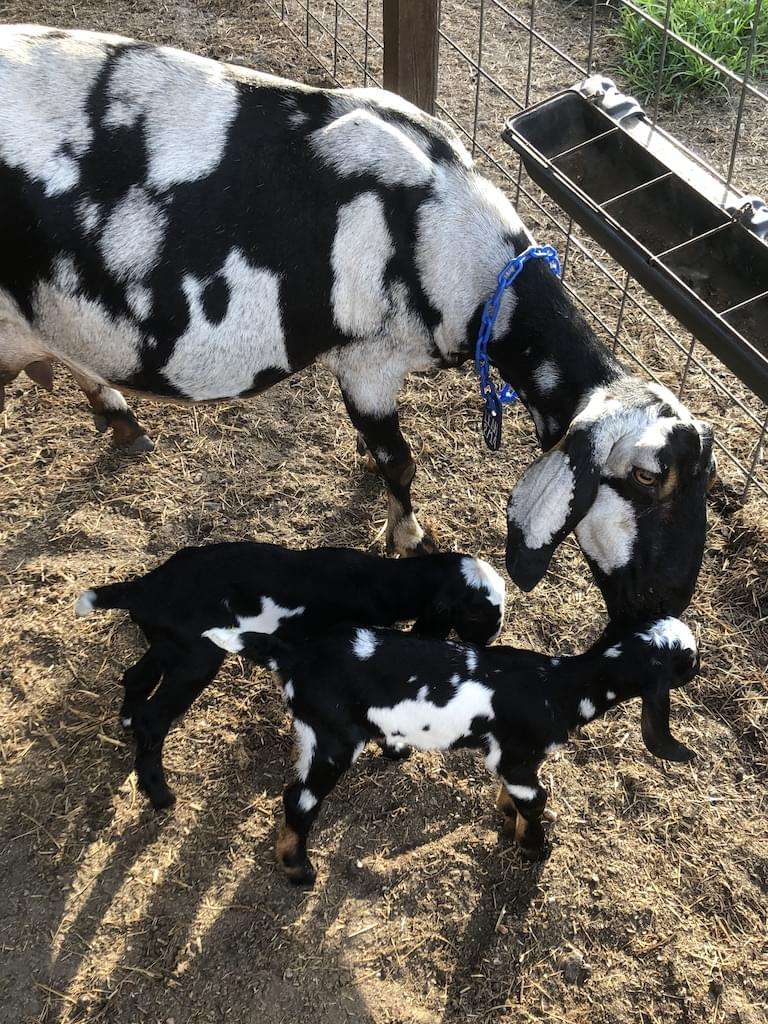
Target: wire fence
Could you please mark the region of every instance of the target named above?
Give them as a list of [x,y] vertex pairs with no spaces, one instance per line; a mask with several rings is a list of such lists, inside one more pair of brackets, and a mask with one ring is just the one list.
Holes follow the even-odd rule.
[[[673,0],[666,0],[659,18],[630,0],[566,2],[562,0],[442,0],[440,18],[437,114],[455,128],[485,173],[505,190],[541,241],[551,241],[561,250],[565,286],[599,333],[627,363],[676,392],[700,416],[714,422],[722,476],[731,485],[759,500],[768,498],[768,406],[677,322],[526,176],[520,159],[500,138],[505,118],[597,71],[614,78],[621,89],[625,88],[616,31],[622,8],[660,34],[657,82],[644,107],[650,118],[681,141],[724,186],[768,196],[768,167],[764,156],[768,129],[768,88],[754,74],[762,0],[755,0],[754,19],[740,74],[672,29]],[[267,4],[330,80],[339,85],[382,86],[384,48],[381,0],[267,0]],[[691,96],[679,109],[665,102],[663,87],[666,62],[673,44],[718,73],[723,95],[713,100]]]

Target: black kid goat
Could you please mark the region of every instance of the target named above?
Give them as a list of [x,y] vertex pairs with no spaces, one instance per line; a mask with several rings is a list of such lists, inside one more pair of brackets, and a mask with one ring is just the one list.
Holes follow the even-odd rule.
[[320,636],[297,643],[270,636],[216,629],[214,640],[277,672],[293,716],[297,742],[296,781],[284,790],[285,821],[277,843],[278,860],[291,882],[311,885],[316,877],[307,852],[307,836],[324,800],[371,739],[423,749],[481,748],[488,766],[502,781],[498,804],[505,817],[505,829],[531,858],[539,857],[545,841],[541,823],[547,796],[536,775],[546,754],[565,741],[572,730],[631,698],[642,697],[642,736],[649,750],[660,757],[684,762],[693,755],[670,735],[669,722],[669,691],[693,678],[698,668],[697,646],[687,625],[669,617],[633,631],[610,628],[588,652],[574,657],[552,658],[535,652],[505,647],[482,649],[380,629],[337,627]]
[[124,608],[141,628],[150,644],[148,651],[122,675],[125,694],[120,714],[123,726],[132,727],[136,741],[136,768],[139,784],[157,809],[171,805],[175,797],[167,785],[162,762],[162,746],[173,720],[182,715],[217,674],[226,654],[205,636],[224,626],[230,639],[245,631],[295,639],[347,622],[363,625],[387,625],[414,620],[416,633],[445,638],[453,628],[462,640],[483,645],[498,637],[504,616],[504,583],[498,573],[484,560],[455,552],[393,561],[342,547],[292,550],[268,543],[240,542],[185,548],[143,577],[86,590],[77,600],[76,614],[88,617],[95,609]]

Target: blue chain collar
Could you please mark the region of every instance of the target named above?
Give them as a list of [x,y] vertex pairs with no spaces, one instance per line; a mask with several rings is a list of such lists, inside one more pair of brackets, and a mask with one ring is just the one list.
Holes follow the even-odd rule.
[[475,369],[479,376],[481,396],[484,402],[483,423],[483,432],[486,443],[491,450],[498,450],[501,443],[502,406],[514,402],[519,396],[506,381],[499,392],[490,377],[490,365],[487,354],[487,349],[499,311],[503,294],[519,275],[526,263],[533,259],[544,259],[558,277],[561,273],[561,265],[555,248],[549,245],[541,246],[531,245],[507,263],[497,277],[498,284],[495,291],[485,304],[475,350]]

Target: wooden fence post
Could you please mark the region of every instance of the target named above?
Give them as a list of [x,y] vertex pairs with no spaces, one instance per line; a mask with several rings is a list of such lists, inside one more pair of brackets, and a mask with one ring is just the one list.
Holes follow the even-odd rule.
[[385,88],[395,92],[419,106],[430,114],[434,113],[437,90],[438,66],[438,39],[440,0],[383,0],[384,65],[383,72],[383,83]]

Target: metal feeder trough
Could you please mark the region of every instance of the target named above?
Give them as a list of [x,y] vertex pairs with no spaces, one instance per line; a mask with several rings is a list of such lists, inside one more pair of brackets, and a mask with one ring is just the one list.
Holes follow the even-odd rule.
[[761,199],[743,195],[705,167],[698,158],[662,129],[652,126],[637,101],[620,93],[611,80],[596,75],[508,119],[502,136],[521,156],[529,175],[659,301],[763,400],[768,403],[768,207]]

